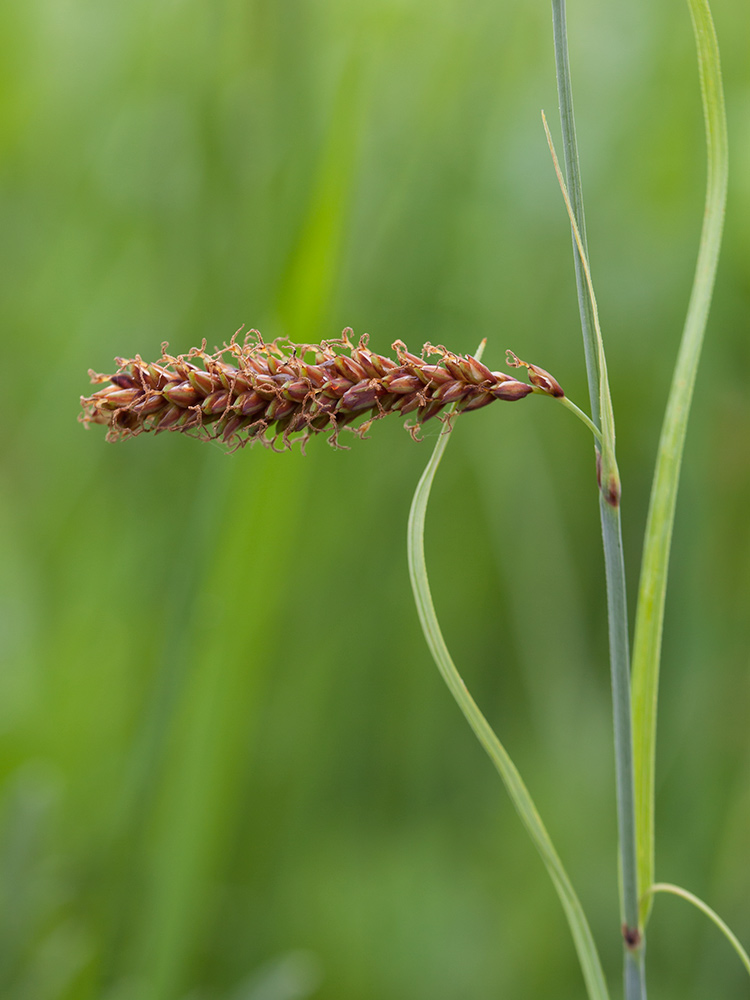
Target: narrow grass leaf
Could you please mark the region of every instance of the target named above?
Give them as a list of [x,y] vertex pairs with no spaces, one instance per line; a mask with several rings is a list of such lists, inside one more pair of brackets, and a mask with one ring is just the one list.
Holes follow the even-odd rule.
[[417,487],[411,507],[408,525],[408,554],[411,582],[421,625],[430,651],[446,684],[472,729],[500,775],[523,824],[539,852],[560,899],[572,933],[590,1000],[606,1000],[608,994],[603,972],[592,934],[579,900],[532,799],[515,765],[468,691],[448,651],[436,616],[428,580],[424,550],[424,533],[426,509],[434,476],[448,442],[450,430],[448,426],[438,439],[432,455]]
[[738,939],[726,924],[711,907],[691,892],[671,883],[656,883],[650,887],[646,894],[650,900],[654,894],[660,892],[675,895],[689,902],[706,915],[719,929],[727,939],[734,949],[750,976],[750,958]]
[[[705,123],[708,161],[705,211],[694,282],[660,438],[644,542],[636,618],[632,668],[632,688],[639,885],[652,885],[654,873],[654,794],[656,727],[659,669],[669,558],[680,469],[689,413],[718,261],[726,200],[728,160],[726,124],[718,44],[707,0],[689,0],[696,40]],[[640,918],[645,922],[651,909],[652,896],[643,896]]]

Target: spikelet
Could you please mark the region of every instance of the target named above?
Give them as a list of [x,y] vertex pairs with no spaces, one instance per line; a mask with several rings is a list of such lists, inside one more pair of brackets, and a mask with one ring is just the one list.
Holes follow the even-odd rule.
[[[83,411],[78,418],[85,424],[102,424],[108,427],[107,440],[115,441],[145,432],[180,431],[204,439],[218,439],[235,448],[258,441],[269,447],[289,447],[294,438],[304,444],[315,433],[328,433],[331,445],[338,446],[339,430],[361,420],[354,432],[362,437],[373,421],[393,412],[413,416],[406,425],[415,439],[422,424],[453,402],[460,411],[476,410],[496,400],[516,400],[541,389],[500,372],[492,372],[476,358],[453,353],[441,346],[425,345],[422,358],[409,353],[401,340],[392,344],[397,360],[371,352],[366,335],[354,346],[347,328],[340,339],[316,344],[294,344],[282,339],[266,344],[257,331],[250,331],[240,343],[237,333],[221,350],[208,354],[205,344],[180,356],[170,356],[164,343],[159,362],[117,358],[118,371],[110,376],[89,372],[92,382],[108,384],[81,400]],[[424,356],[437,356],[437,363],[426,363]]]

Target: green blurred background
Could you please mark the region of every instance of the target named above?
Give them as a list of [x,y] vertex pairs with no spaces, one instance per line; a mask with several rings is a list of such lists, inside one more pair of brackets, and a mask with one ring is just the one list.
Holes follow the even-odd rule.
[[[398,337],[417,350],[426,339],[468,352],[487,336],[486,361],[500,368],[507,347],[551,370],[579,404],[587,402],[568,229],[539,118],[544,107],[558,136],[549,5],[485,0],[19,0],[0,6],[0,293],[4,368],[0,550],[2,599],[0,695],[0,995],[7,1000],[442,1000],[582,997],[583,985],[560,906],[492,768],[443,688],[419,633],[406,571],[405,530],[409,502],[439,425],[417,446],[394,418],[344,453],[312,440],[306,454],[233,453],[172,434],[112,445],[75,423],[89,368],[111,370],[114,356],[220,344],[242,324],[301,340],[334,337],[348,324],[383,352]],[[620,985],[612,748],[602,563],[591,442],[571,415],[536,396],[513,407],[499,404],[460,420],[436,485],[428,520],[427,552],[438,613],[459,667],[525,775],[588,911],[614,990]],[[667,613],[659,741],[657,874],[700,893],[750,942],[750,627],[750,321],[750,9],[738,0],[716,0],[714,13],[723,50],[732,158],[726,237],[684,464]],[[694,47],[686,3],[579,1],[568,16],[592,263],[607,342],[616,411],[631,607],[657,435],[692,277],[702,211],[705,159]],[[660,999],[747,996],[741,966],[712,926],[675,899],[659,898],[649,931],[650,986]]]

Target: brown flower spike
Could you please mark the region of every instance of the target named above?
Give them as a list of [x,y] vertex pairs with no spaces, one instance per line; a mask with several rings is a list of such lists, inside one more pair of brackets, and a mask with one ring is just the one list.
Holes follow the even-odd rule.
[[133,359],[116,359],[119,367],[114,375],[89,374],[93,382],[109,384],[82,400],[81,422],[107,425],[107,439],[113,441],[151,431],[183,431],[204,439],[219,439],[236,448],[257,441],[269,447],[289,447],[294,435],[304,444],[312,434],[330,431],[329,442],[337,446],[339,430],[361,417],[366,418],[355,430],[362,437],[373,421],[389,413],[414,414],[414,423],[405,425],[416,438],[420,425],[454,402],[461,411],[476,410],[498,399],[514,401],[534,392],[550,392],[546,386],[530,385],[501,372],[493,372],[474,357],[455,354],[440,346],[424,345],[423,356],[438,356],[436,365],[409,353],[401,340],[392,344],[397,361],[369,351],[367,335],[353,345],[347,328],[340,339],[313,345],[294,345],[284,340],[265,343],[258,331],[250,331],[241,343],[236,337],[214,354],[207,353],[204,345],[176,358],[167,354],[167,344],[162,345],[163,357],[156,363],[145,363],[138,355]]

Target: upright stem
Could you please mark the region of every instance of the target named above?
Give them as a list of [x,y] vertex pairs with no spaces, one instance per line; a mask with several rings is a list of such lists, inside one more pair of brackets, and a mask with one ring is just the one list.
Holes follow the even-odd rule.
[[[634,784],[627,610],[620,510],[602,493],[600,497],[600,511],[603,539],[607,593],[614,730],[620,869],[620,905],[625,955],[625,1000],[645,1000],[644,946],[638,924],[638,896]],[[568,191],[585,253],[588,258],[583,199],[576,138],[567,39],[565,0],[552,0],[555,55]],[[593,421],[600,427],[600,374],[592,304],[587,287],[580,253],[574,239],[574,256],[579,304]]]
[[602,495],[600,499],[600,508],[606,575],[614,733],[620,868],[620,908],[624,946],[626,1000],[646,1000],[644,971],[645,943],[639,929],[639,900],[637,869],[634,774],[630,689],[628,626],[620,510],[610,505]]
[[[584,209],[575,124],[567,38],[566,11],[565,0],[552,0],[553,26],[558,94],[564,150],[567,188],[583,245],[588,257]],[[599,379],[592,304],[588,292],[581,258],[574,237],[573,239],[574,260],[578,299],[582,330],[592,419],[596,426],[600,426]]]

